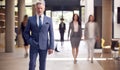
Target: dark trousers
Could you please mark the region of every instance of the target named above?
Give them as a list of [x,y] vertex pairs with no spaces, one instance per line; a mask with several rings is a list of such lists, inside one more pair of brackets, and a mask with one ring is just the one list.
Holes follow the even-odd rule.
[[47,50],[41,50],[37,48],[30,47],[30,59],[29,66],[29,70],[35,70],[36,64],[37,55],[39,54],[39,70],[45,70],[46,64],[46,62]]
[[64,33],[60,33],[60,40],[61,42],[64,41]]

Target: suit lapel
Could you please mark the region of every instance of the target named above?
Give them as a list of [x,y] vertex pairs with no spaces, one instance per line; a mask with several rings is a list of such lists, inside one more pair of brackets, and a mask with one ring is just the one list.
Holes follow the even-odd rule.
[[37,16],[35,14],[34,19],[34,23],[35,25],[39,30],[39,26],[37,24]]
[[46,24],[46,19],[47,21],[46,16],[44,16],[43,20],[42,24],[43,23],[42,27],[41,28],[42,31],[43,29]]
[[46,16],[44,16],[43,23],[44,26],[46,23]]
[[34,19],[35,25],[38,26],[37,23],[37,16],[35,14]]

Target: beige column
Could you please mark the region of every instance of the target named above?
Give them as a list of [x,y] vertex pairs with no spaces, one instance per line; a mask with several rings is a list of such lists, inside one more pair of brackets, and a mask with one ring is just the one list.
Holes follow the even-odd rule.
[[105,45],[110,45],[112,36],[112,0],[102,0],[102,36],[105,40],[105,42],[106,40]]
[[32,15],[35,15],[36,13],[35,8],[35,4],[33,4],[32,7]]
[[89,15],[94,15],[94,0],[85,0],[85,24],[88,20]]
[[17,43],[18,47],[24,46],[23,45],[23,41],[21,31],[21,23],[23,20],[23,18],[25,14],[25,0],[18,0],[18,34]]
[[36,14],[35,5],[35,3],[39,0],[32,0],[32,15],[35,15]]
[[6,9],[5,14],[5,52],[10,53],[8,52],[13,52],[14,50],[14,46],[15,48],[14,44],[14,40],[15,26],[15,17],[14,4],[14,0],[5,0],[5,11]]

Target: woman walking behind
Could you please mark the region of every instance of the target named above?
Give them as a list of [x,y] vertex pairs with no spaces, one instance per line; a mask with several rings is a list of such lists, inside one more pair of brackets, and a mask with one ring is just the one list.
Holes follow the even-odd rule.
[[77,62],[77,58],[79,50],[79,45],[81,38],[82,32],[81,27],[81,23],[79,19],[79,17],[76,13],[75,15],[74,13],[73,18],[69,26],[68,35],[68,39],[70,34],[70,40],[72,47],[72,53],[74,60],[74,64],[78,63]]
[[28,16],[26,15],[25,15],[21,24],[22,37],[24,42],[25,53],[24,57],[27,58],[28,56],[28,47],[29,49],[27,41],[25,39],[24,34],[24,30],[26,26],[28,20]]
[[94,48],[96,40],[99,40],[99,29],[97,24],[94,20],[94,16],[92,15],[90,15],[88,21],[85,26],[85,40],[87,41],[88,47],[88,61],[90,57],[91,59],[91,63],[93,63],[94,52]]

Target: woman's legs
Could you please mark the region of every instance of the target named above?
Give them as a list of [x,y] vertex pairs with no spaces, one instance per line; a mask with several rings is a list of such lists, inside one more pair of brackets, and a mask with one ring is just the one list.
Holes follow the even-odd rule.
[[27,58],[28,56],[28,52],[29,46],[24,46],[25,50],[25,54],[24,57]]
[[72,53],[74,60],[75,58],[75,53],[76,55],[75,51],[75,48],[72,48]]
[[28,53],[29,45],[25,39],[24,35],[23,37],[24,45],[25,53],[24,57],[27,58],[28,57]]
[[76,56],[75,57],[77,58],[79,50],[77,46],[76,51]]
[[76,64],[77,60],[76,59],[78,55],[78,48],[74,47],[76,48],[72,48],[72,53],[74,60],[74,64]]
[[88,42],[88,61],[90,57],[91,59],[91,63],[93,63],[94,51],[95,39],[89,39]]
[[93,63],[94,52],[95,40],[96,39],[92,39],[91,42],[91,49],[90,47],[91,52],[90,50],[91,56],[91,63]]
[[88,42],[88,61],[90,57],[90,49],[89,40]]

